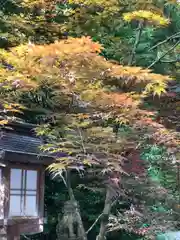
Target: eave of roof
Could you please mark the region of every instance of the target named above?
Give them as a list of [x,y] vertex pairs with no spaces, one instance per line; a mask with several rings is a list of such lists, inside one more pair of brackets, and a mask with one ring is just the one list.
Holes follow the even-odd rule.
[[43,155],[28,154],[26,153],[11,151],[4,151],[3,157],[1,157],[0,162],[1,163],[5,166],[9,164],[10,163],[23,163],[37,165],[42,165],[47,166],[53,163],[55,160],[54,158],[49,156]]
[[[0,156],[0,162],[7,163],[7,161],[14,162],[25,162],[36,163],[46,165],[50,164],[53,162],[54,158],[47,153],[45,153],[40,150],[40,146],[43,145],[43,140],[35,136],[35,134],[29,134],[29,131],[32,131],[36,126],[37,125],[27,124],[22,124],[18,122],[15,122],[7,125],[14,128],[10,129],[5,128],[1,130],[0,143],[0,149],[1,153],[3,152],[2,156]],[[17,126],[20,131],[16,131]]]

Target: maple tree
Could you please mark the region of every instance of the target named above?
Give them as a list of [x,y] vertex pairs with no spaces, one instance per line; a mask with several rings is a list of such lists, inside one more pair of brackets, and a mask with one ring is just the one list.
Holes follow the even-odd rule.
[[[165,145],[170,148],[178,151],[179,144],[178,135],[174,132],[167,131],[163,126],[152,120],[153,112],[149,112],[140,108],[144,98],[152,94],[159,95],[164,92],[167,85],[171,79],[170,77],[152,73],[149,69],[143,69],[139,67],[132,67],[119,65],[106,60],[99,53],[103,47],[99,44],[94,42],[89,37],[71,38],[48,45],[35,45],[31,44],[19,46],[8,51],[0,51],[1,60],[14,67],[14,71],[7,73],[11,76],[23,76],[23,80],[31,82],[33,86],[32,93],[40,86],[50,85],[53,91],[52,105],[50,105],[48,113],[53,121],[53,125],[49,123],[39,126],[37,131],[38,135],[45,135],[47,139],[48,143],[43,146],[42,149],[56,155],[57,162],[50,166],[51,171],[63,176],[65,171],[71,173],[72,169],[80,171],[89,171],[98,172],[102,185],[106,186],[106,197],[105,206],[103,214],[106,218],[102,218],[100,232],[97,239],[104,239],[107,231],[107,217],[109,218],[111,207],[114,197],[119,196],[120,186],[122,183],[121,179],[126,172],[123,165],[127,152],[132,149],[139,149],[144,142],[150,139]],[[118,129],[128,124],[131,131],[129,134],[124,134]],[[75,201],[71,186],[68,186],[71,201]],[[119,89],[124,86],[128,87],[129,91],[125,93]],[[86,234],[84,229],[81,225],[81,233],[86,240]],[[28,104],[28,108],[38,105],[32,102]],[[21,99],[26,92],[20,92],[19,99]],[[78,223],[82,224],[80,216]],[[62,157],[61,152],[67,155]],[[65,181],[69,181],[69,177]]]
[[[104,26],[107,20],[106,27],[110,26],[112,27],[114,19],[110,17],[112,13],[118,15],[119,11],[123,12],[121,7],[123,4],[119,7],[116,1],[109,2],[101,1],[82,1],[76,1],[75,3],[80,5],[75,5],[75,9],[77,12],[69,11],[70,21],[68,27],[66,31],[79,36],[83,34],[88,34],[88,33],[97,39],[106,44],[106,41],[103,42],[104,38],[103,36],[99,27]],[[162,25],[167,24],[169,21],[162,17],[162,10],[152,4],[154,3],[150,1],[147,5],[139,1],[138,0],[137,5],[133,4],[127,6],[134,7],[140,9],[140,11],[136,11],[139,15],[139,17],[143,18],[143,13],[149,13],[149,19],[146,19],[147,22],[144,30],[144,34],[150,32],[151,28],[146,27],[155,23],[157,28],[163,23]],[[135,64],[132,60],[134,60],[134,54],[136,58],[137,56],[138,45],[140,47],[140,42],[135,41],[135,43],[133,51],[129,53],[131,57],[130,61],[126,58],[127,54],[131,48],[127,45],[127,41],[123,41],[119,38],[116,37],[115,42],[119,41],[118,50],[123,57],[125,56],[124,63]],[[164,51],[161,57],[156,59],[155,60],[156,56],[153,56],[154,60],[148,57],[151,62],[147,64],[147,61],[141,61],[142,64],[151,67],[157,67],[154,69],[159,71],[159,65],[162,64],[161,60],[166,56],[171,57],[170,53],[175,52],[175,56],[177,55],[178,45],[178,32],[177,34],[177,42],[171,46],[171,44],[168,50],[164,49],[162,50]],[[160,131],[156,134],[157,140],[160,140],[164,141],[169,134],[167,130],[161,129],[162,125],[157,125],[154,123]],[[152,119],[144,119],[143,124],[147,121],[150,125],[151,120]],[[152,7],[156,14],[149,11]],[[169,64],[167,68],[162,68],[169,72]],[[157,44],[153,45],[153,49],[157,50],[156,46]],[[126,91],[130,89],[131,85],[126,87]],[[178,57],[174,62],[176,64],[178,61]],[[168,38],[173,40],[173,35]],[[164,86],[160,87],[160,93]],[[128,16],[133,17],[130,12]],[[119,22],[117,20],[117,24],[121,23],[121,19]],[[113,51],[113,54],[116,55],[116,51]],[[168,142],[171,144],[171,137]],[[123,47],[119,47],[121,43]],[[137,39],[138,35],[134,37]],[[112,82],[115,83],[117,84],[117,81]],[[141,10],[143,7],[145,10]],[[153,23],[153,17],[155,21]],[[158,55],[159,53],[159,47],[158,49]],[[166,62],[164,66],[167,66]],[[161,137],[159,138],[159,132]],[[74,3],[74,1],[69,2]],[[161,8],[163,6],[160,4]],[[132,10],[137,10],[136,8]],[[98,13],[96,16],[96,11]],[[137,20],[137,15],[135,19]],[[167,62],[170,60],[166,60]],[[160,46],[161,44],[157,45]],[[67,28],[67,22],[66,25]],[[156,38],[153,39],[156,40]]]

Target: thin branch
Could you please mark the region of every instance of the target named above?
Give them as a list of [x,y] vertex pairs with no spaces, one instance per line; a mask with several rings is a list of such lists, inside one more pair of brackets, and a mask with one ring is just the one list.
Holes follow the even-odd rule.
[[86,232],[87,235],[91,230],[92,230],[99,220],[103,214],[104,213],[101,213],[94,222],[91,226]]
[[143,25],[143,21],[140,21],[138,27],[136,35],[136,37],[133,49],[129,60],[128,65],[132,65],[136,52],[138,46],[140,42],[141,34],[142,36]]
[[80,128],[78,126],[78,130],[80,137],[82,146],[84,154],[86,154],[86,149],[84,143],[82,134]]
[[63,173],[60,169],[60,171],[58,171],[58,173],[60,176],[65,186],[67,187],[67,183],[63,175]]
[[167,51],[160,57],[158,58],[152,63],[147,67],[150,68],[160,61],[161,61],[162,57],[163,58],[169,53],[173,50],[174,50],[176,46],[178,46],[179,43],[180,45],[180,39],[177,43],[176,41],[176,44],[175,44]]
[[[103,214],[104,213],[101,213],[94,222],[91,226],[86,232],[87,235],[94,227],[100,219]],[[116,203],[117,199],[113,201],[111,205],[111,207]]]
[[180,58],[176,58],[178,59],[166,60],[161,60],[162,63],[176,63],[180,62]]
[[24,239],[25,237],[26,240],[30,240],[30,238],[26,237],[28,236],[22,235]]
[[180,32],[178,32],[176,33],[164,40],[160,42],[159,42],[155,45],[148,50],[150,51],[165,43],[173,39],[178,38],[180,37]]

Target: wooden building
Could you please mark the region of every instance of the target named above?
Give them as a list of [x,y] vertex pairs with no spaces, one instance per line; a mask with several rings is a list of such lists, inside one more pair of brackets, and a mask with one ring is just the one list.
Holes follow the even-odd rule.
[[38,233],[43,231],[44,211],[43,207],[44,205],[44,175],[47,165],[51,164],[54,159],[40,152],[39,147],[43,142],[34,135],[32,129],[34,126],[27,124],[23,124],[13,123],[9,129],[0,130],[0,240],[19,240],[21,234],[29,234]]

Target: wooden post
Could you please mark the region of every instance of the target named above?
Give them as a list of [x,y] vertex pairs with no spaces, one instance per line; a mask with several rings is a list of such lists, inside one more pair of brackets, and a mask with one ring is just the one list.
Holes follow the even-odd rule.
[[[20,240],[20,236],[8,236],[5,240]],[[4,240],[4,239],[3,240]]]
[[[7,240],[20,240],[20,236],[18,235],[19,236],[14,236],[10,234],[9,236],[9,233],[6,239]],[[4,239],[3,238],[3,240],[4,240]]]
[[2,227],[1,229],[0,227],[0,239],[3,240],[8,240],[7,235],[6,227]]
[[13,240],[20,240],[20,236],[15,236]]
[[7,232],[7,240],[20,240],[20,235],[19,228],[18,224],[14,224],[16,225],[12,225],[8,227]]

